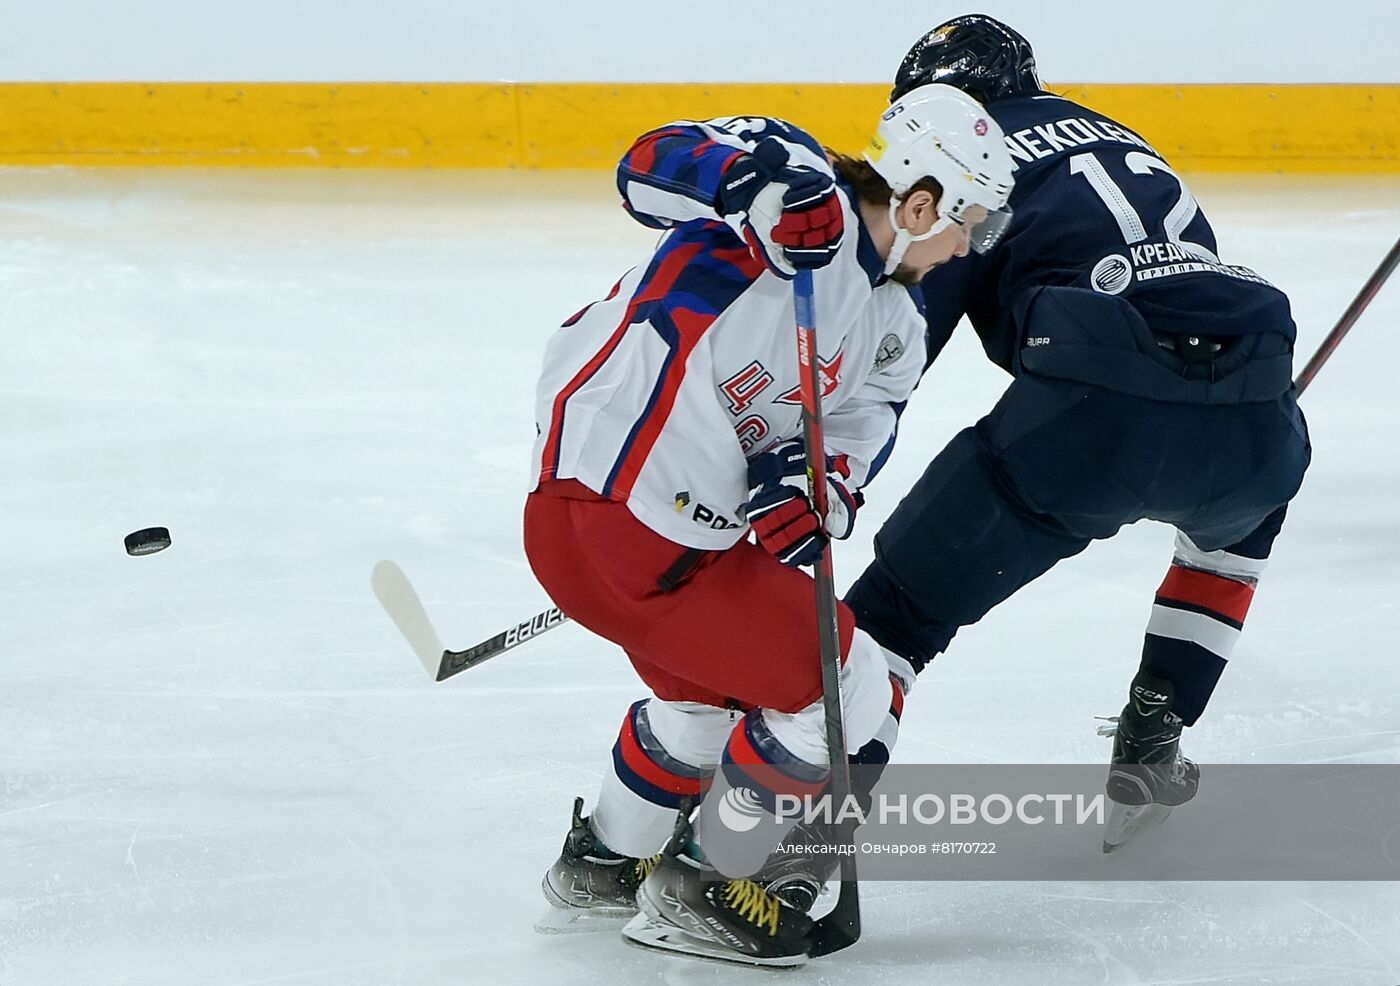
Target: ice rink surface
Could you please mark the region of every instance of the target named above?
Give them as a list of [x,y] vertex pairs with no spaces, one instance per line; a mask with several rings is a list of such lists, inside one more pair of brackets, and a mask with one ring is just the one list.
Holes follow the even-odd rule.
[[[1400,884],[1082,883],[867,884],[864,939],[853,949],[784,975],[645,954],[606,934],[545,938],[530,929],[543,906],[537,880],[558,851],[574,793],[592,798],[626,705],[641,692],[621,652],[571,625],[442,685],[431,683],[369,592],[371,565],[391,557],[410,574],[449,647],[466,647],[547,605],[522,556],[519,517],[527,482],[534,376],[550,331],[645,255],[653,235],[625,218],[607,173],[557,174],[0,170],[0,519],[0,982],[8,986],[399,986],[813,983],[1394,986],[1400,982]],[[1203,762],[1399,762],[1400,500],[1400,283],[1385,289],[1304,398],[1316,452],[1225,682],[1185,749]],[[896,759],[908,762],[1107,762],[1092,719],[1121,708],[1154,590],[1170,557],[1171,531],[1144,523],[1064,564],[958,638],[911,694]],[[1199,177],[1191,185],[1215,224],[1224,260],[1252,265],[1292,295],[1302,364],[1400,232],[1400,181]],[[1006,382],[964,329],[922,385],[904,419],[901,442],[835,565],[843,587],[866,564],[877,525],[949,435],[987,410]],[[173,548],[141,559],[123,553],[122,535],[157,523],[172,529]]]

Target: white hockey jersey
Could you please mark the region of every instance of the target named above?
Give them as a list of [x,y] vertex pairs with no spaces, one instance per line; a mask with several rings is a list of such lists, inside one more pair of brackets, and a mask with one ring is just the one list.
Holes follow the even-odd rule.
[[[607,297],[572,317],[548,342],[536,402],[535,479],[575,479],[599,494],[625,503],[641,522],[670,541],[702,549],[726,549],[746,534],[747,460],[802,434],[792,284],[768,271],[713,208],[720,174],[733,158],[767,135],[788,141],[792,160],[831,171],[824,154],[812,138],[779,120],[743,118],[671,125],[640,138],[619,168],[619,186],[629,212],[649,226],[673,226],[646,263],[628,272]],[[852,489],[872,479],[892,447],[898,415],[924,369],[924,320],[909,289],[882,277],[882,263],[852,204],[853,194],[838,182],[847,232],[832,263],[814,273],[815,315],[827,455],[845,455]]]

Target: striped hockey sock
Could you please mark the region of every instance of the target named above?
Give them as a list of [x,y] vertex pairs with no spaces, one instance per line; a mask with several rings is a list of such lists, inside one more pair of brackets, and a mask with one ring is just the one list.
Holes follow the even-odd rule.
[[1173,682],[1177,688],[1174,710],[1187,726],[1194,724],[1204,709],[1239,639],[1255,588],[1253,580],[1246,581],[1243,573],[1230,576],[1188,566],[1178,558],[1172,565],[1156,595],[1146,632],[1140,669]]
[[[851,756],[851,764],[864,767],[882,767],[889,762],[892,750],[896,744],[905,701],[905,691],[902,681],[898,676],[890,674],[891,694],[890,706],[885,718],[875,736],[856,753]],[[858,772],[867,779],[866,787],[872,787],[878,777],[878,771]],[[863,786],[857,781],[857,788]]]
[[688,703],[669,703],[650,698],[633,704],[625,717],[612,752],[612,771],[605,773],[597,806],[590,819],[595,833],[613,851],[639,858],[661,850],[674,826],[677,811],[688,797],[697,802],[709,787],[714,768],[696,765],[690,760],[713,763],[733,723],[729,712]]
[[807,761],[795,754],[774,735],[761,710],[754,710],[746,715],[731,734],[723,755],[722,766],[726,780],[734,787],[744,787],[754,792],[759,802],[771,813],[776,813],[776,797],[780,794],[817,797],[825,790],[829,772],[828,766]]

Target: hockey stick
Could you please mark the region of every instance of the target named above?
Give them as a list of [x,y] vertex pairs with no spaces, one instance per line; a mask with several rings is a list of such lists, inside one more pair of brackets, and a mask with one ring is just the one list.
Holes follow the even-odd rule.
[[1300,373],[1294,383],[1297,393],[1301,395],[1381,288],[1400,262],[1400,239],[1398,239],[1386,256],[1364,285]]
[[[852,790],[839,683],[840,661],[839,630],[831,548],[828,543],[814,567],[814,577],[826,736],[831,768],[831,792],[835,805],[844,806]],[[828,485],[821,403],[822,394],[816,338],[812,271],[798,270],[794,282],[797,343],[808,491],[814,510],[824,525],[828,507]],[[861,932],[857,877],[853,852],[840,855],[841,888],[834,909],[814,925],[810,955],[817,956],[831,953],[855,944]],[[842,836],[851,837],[851,825],[843,826]]]
[[388,560],[377,563],[372,572],[371,584],[375,595],[434,680],[439,682],[478,665],[570,620],[558,608],[551,608],[466,650],[456,651],[445,649],[410,582],[398,565]]

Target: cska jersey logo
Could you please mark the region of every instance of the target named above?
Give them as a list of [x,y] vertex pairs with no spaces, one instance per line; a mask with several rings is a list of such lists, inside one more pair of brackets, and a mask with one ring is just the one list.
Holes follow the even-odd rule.
[[[844,356],[844,346],[829,362],[819,358],[818,378],[821,386],[821,395],[823,399],[830,396],[839,386],[841,369]],[[801,405],[801,390],[800,386],[773,398],[774,402],[795,405]]]

